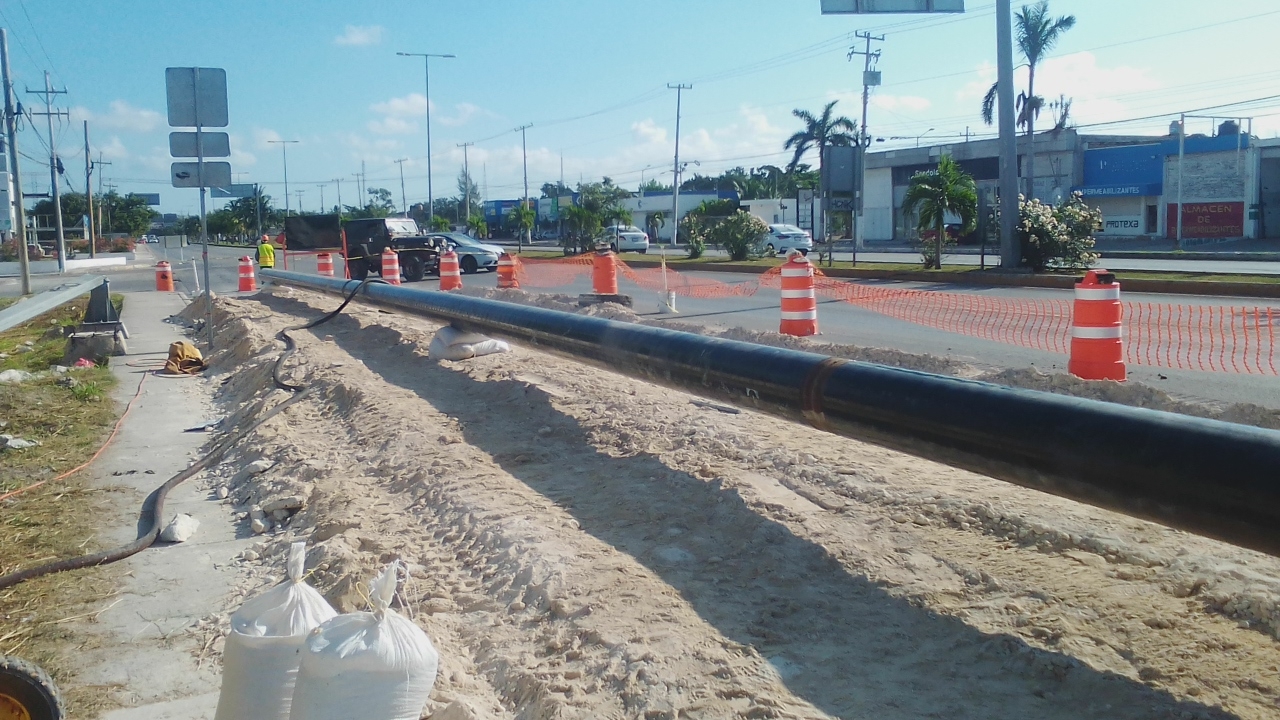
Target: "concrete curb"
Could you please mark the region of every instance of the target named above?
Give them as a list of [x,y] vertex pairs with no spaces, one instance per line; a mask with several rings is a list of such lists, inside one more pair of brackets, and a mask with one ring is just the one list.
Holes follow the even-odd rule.
[[[830,277],[857,279],[873,279],[973,286],[1024,287],[1059,289],[1072,289],[1077,277],[1062,275],[1038,275],[1014,273],[994,273],[975,270],[942,275],[920,271],[898,271],[851,268],[821,268],[823,273]],[[1117,277],[1126,292],[1264,298],[1280,298],[1280,283],[1272,284],[1233,282],[1201,282],[1190,280],[1165,280],[1125,279],[1123,271],[1117,271]],[[770,268],[751,265],[737,265],[730,263],[681,263],[673,266],[676,270],[761,274]],[[627,260],[628,265],[639,268],[657,268],[660,263],[647,260],[637,261]]]

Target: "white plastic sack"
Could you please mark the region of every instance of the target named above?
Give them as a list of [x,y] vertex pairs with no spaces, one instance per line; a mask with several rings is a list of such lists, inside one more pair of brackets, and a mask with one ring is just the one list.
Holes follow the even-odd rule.
[[436,333],[429,346],[429,356],[433,358],[456,361],[496,353],[509,352],[510,346],[505,341],[492,339],[476,333],[467,333],[446,325]]
[[292,704],[291,720],[350,720],[355,717],[376,720],[418,720],[432,690],[438,667],[438,656],[427,635],[412,622],[389,609],[396,587],[399,564],[397,560],[370,584],[374,611],[340,615],[327,621],[307,638]]
[[225,644],[222,684],[215,720],[288,720],[302,650],[308,633],[325,621],[335,616],[336,612],[320,594],[302,581],[305,568],[305,542],[292,543],[288,563],[288,578],[285,582],[246,602],[231,618],[232,629]]

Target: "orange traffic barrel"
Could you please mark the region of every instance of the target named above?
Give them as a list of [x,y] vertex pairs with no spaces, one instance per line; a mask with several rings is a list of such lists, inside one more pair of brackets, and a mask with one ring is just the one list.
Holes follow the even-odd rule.
[[597,252],[593,259],[593,270],[592,274],[593,286],[593,292],[598,295],[618,295],[617,266],[614,253],[607,248]]
[[440,290],[445,291],[461,289],[462,285],[458,256],[453,250],[447,250],[440,255],[439,263]]
[[394,250],[386,248],[381,256],[381,276],[384,281],[390,284],[397,285],[401,285],[401,274],[398,256]]
[[518,289],[520,287],[519,282],[516,276],[516,261],[514,257],[509,254],[504,252],[499,257],[497,268],[497,287]]
[[804,254],[793,250],[789,255],[787,262],[781,267],[781,312],[780,333],[795,336],[809,336],[818,334],[816,298],[813,266]]
[[332,255],[329,253],[319,253],[317,256],[317,267],[319,275],[327,277],[334,277],[335,274]]
[[172,292],[175,290],[174,285],[174,281],[171,269],[170,263],[166,261],[160,261],[156,267],[156,290],[163,292]]
[[253,261],[250,257],[246,256],[239,259],[239,280],[238,291],[243,292],[251,292],[257,289],[253,265]]
[[1127,379],[1123,345],[1122,309],[1120,301],[1120,284],[1116,282],[1114,274],[1100,269],[1088,271],[1082,281],[1075,284],[1068,372],[1083,379],[1123,381]]

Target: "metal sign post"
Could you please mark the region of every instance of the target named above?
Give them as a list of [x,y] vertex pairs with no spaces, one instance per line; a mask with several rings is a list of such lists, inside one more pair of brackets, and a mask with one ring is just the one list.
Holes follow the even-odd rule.
[[207,308],[208,349],[213,350],[214,340],[206,207],[206,193],[208,186],[226,187],[231,185],[230,164],[225,162],[205,163],[206,153],[213,158],[230,156],[229,139],[226,133],[205,134],[204,127],[226,127],[228,123],[228,108],[226,86],[226,74],[223,68],[166,68],[166,81],[168,121],[171,127],[195,127],[195,133],[177,132],[170,134],[171,154],[177,157],[190,157],[194,149],[195,163],[172,163],[171,180],[174,187],[198,187],[200,195],[200,220],[205,299]]

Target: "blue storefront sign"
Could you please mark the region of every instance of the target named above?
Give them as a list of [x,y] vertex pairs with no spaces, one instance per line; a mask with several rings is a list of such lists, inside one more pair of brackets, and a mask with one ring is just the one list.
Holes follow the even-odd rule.
[[1080,192],[1085,198],[1112,197],[1125,197],[1158,196],[1162,194],[1162,184],[1157,183],[1149,184],[1102,185],[1074,187],[1073,191]]

